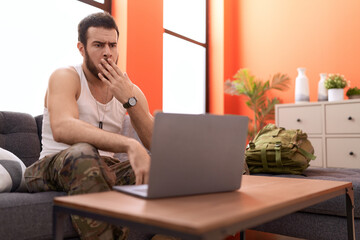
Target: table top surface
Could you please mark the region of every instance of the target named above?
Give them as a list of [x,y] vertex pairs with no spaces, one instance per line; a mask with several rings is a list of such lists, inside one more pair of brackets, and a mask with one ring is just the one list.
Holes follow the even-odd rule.
[[56,197],[53,201],[55,205],[123,219],[140,223],[166,228],[191,234],[201,234],[229,226],[235,226],[240,230],[244,230],[315,204],[345,193],[347,188],[351,188],[353,183],[349,182],[305,179],[258,176],[251,176],[243,175],[242,185],[239,190],[231,192],[168,198],[147,200],[122,193],[113,191],[80,195]]

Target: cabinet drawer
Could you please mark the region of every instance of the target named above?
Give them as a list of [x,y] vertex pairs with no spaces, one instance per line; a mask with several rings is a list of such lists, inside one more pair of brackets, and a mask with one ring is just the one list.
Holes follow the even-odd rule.
[[279,107],[277,112],[278,116],[278,126],[283,127],[287,129],[300,129],[309,134],[322,134],[322,115],[321,106],[300,106],[298,107]]
[[326,133],[331,134],[356,133],[360,133],[360,103],[345,103],[347,104],[342,104],[326,105],[325,109],[326,117],[325,116],[326,122]]
[[320,138],[312,138],[310,137],[308,138],[314,148],[314,154],[316,157],[316,159],[310,161],[310,166],[323,167],[323,154],[322,143],[322,139]]
[[360,148],[359,150],[360,142],[360,138],[327,138],[327,167],[354,168],[360,168]]

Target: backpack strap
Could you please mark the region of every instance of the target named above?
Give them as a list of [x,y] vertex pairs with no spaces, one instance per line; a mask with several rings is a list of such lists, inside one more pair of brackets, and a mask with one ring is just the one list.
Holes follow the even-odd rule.
[[268,167],[267,159],[266,154],[266,146],[262,148],[261,149],[261,157],[262,163],[264,170],[264,171],[268,171],[269,170]]
[[304,150],[305,149],[298,148],[298,151],[304,156],[309,159],[314,160],[316,159],[316,156]]
[[282,143],[279,141],[275,143],[275,148],[274,146],[275,152],[275,158],[277,167],[282,168],[283,166],[281,159],[281,149]]
[[[276,164],[278,168],[283,168],[283,165],[281,159],[281,148],[282,144],[279,140],[279,142],[276,142],[275,145],[274,150],[275,148],[275,156]],[[262,164],[265,172],[269,170],[268,167],[267,156],[266,152],[267,150],[267,146],[266,146],[262,148],[261,149],[261,156]]]

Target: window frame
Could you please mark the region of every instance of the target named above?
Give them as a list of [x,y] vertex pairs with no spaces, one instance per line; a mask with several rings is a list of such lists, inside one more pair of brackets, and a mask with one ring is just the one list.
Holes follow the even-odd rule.
[[206,30],[205,43],[202,43],[182,35],[168,29],[164,28],[164,33],[168,34],[192,43],[196,44],[205,48],[205,112],[208,113],[209,111],[209,1],[211,0],[205,0],[205,9],[206,13],[205,26]]
[[95,1],[93,0],[77,0],[79,1],[90,5],[101,9],[105,11],[110,13],[111,15],[112,5],[112,0],[104,0],[104,3],[103,4]]

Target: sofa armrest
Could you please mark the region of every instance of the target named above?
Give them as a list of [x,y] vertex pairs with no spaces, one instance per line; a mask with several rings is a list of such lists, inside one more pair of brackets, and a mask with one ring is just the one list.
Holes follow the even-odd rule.
[[5,149],[11,152],[21,159],[26,166],[30,165],[37,160],[38,160],[40,151],[40,141],[38,135],[38,131],[36,121],[32,115],[26,113],[14,112],[0,111],[0,147]]

